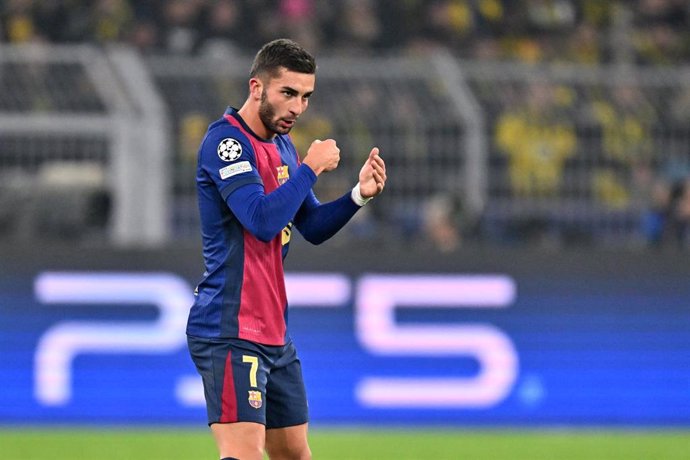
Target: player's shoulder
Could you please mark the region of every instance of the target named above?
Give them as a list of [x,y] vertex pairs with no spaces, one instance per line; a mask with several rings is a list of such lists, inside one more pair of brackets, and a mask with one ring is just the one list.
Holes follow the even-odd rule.
[[210,126],[202,143],[201,154],[203,155],[207,153],[216,154],[224,161],[233,161],[239,158],[243,152],[251,154],[253,153],[252,145],[246,134],[239,128],[228,123],[220,121]]
[[244,133],[242,129],[223,120],[210,125],[205,138],[204,142],[215,145],[227,138],[231,138],[244,145],[250,146],[251,144],[246,133]]

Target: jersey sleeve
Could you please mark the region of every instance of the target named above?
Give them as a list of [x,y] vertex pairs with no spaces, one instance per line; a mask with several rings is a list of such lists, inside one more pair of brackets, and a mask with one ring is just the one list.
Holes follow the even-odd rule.
[[227,202],[233,213],[247,230],[261,241],[270,241],[282,230],[295,215],[316,180],[316,176],[307,164],[298,168],[289,180],[267,195],[262,186],[248,185],[238,188],[228,197]]
[[224,200],[235,190],[247,184],[263,184],[256,166],[255,154],[251,145],[245,135],[235,128],[231,127],[222,127],[210,132],[203,141],[200,154],[200,167],[213,181]]
[[319,244],[327,240],[337,233],[354,215],[361,208],[352,199],[349,191],[338,199],[327,203],[320,203],[312,191],[310,191],[299,210],[295,219],[295,224],[297,228],[306,240],[314,244]]

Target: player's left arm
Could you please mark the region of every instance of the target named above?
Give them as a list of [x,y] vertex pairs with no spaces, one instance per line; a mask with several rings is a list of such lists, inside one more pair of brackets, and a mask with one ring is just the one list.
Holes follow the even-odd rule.
[[314,244],[319,244],[330,238],[336,233],[351,219],[354,214],[372,198],[382,192],[385,185],[386,178],[385,163],[379,155],[379,148],[373,148],[360,172],[358,183],[353,189],[334,201],[321,204],[312,191],[308,194],[295,218],[295,225],[306,240]]

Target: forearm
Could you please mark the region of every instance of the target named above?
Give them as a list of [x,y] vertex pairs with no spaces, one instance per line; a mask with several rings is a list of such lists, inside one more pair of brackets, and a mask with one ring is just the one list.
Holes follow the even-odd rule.
[[337,233],[354,215],[360,208],[352,199],[350,190],[349,192],[337,199],[328,203],[321,204],[313,197],[311,206],[305,205],[298,215],[296,222],[297,227],[306,240],[314,244],[319,244],[327,240]]
[[265,196],[263,186],[256,184],[251,184],[243,186],[232,192],[228,197],[227,202],[233,213],[247,230],[258,239],[265,242],[272,240],[287,224],[295,216],[307,195],[316,181],[316,175],[308,166],[304,165],[298,168],[290,179],[268,195]]

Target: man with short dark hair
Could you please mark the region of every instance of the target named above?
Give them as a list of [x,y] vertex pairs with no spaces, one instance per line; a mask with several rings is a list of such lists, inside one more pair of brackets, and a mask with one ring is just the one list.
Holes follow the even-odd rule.
[[302,162],[288,134],[298,118],[306,109],[315,86],[316,60],[292,40],[280,39],[265,44],[256,56],[250,72],[248,98],[239,110],[228,108],[223,117],[210,125],[199,149],[197,184],[205,265],[205,273],[195,292],[195,302],[190,311],[187,332],[190,352],[203,381],[209,422],[222,459],[261,460],[265,449],[271,459],[310,459],[311,455],[307,439],[308,409],[300,362],[286,326],[287,306],[283,267],[293,226],[311,243],[318,244],[334,235],[369,200],[383,191],[386,179],[385,165],[376,147],[372,149],[360,172],[357,185],[340,198],[328,203],[319,203],[312,190],[318,176],[337,167],[340,152],[334,140],[314,140]]

